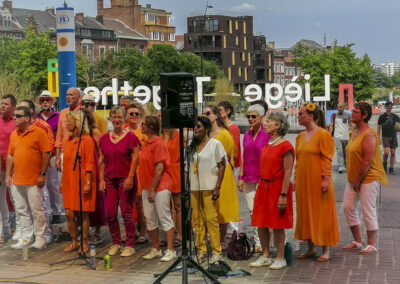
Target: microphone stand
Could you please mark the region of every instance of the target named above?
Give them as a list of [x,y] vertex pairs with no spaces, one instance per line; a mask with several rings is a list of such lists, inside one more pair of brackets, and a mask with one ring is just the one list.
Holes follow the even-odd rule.
[[79,215],[81,231],[80,234],[80,246],[81,252],[77,252],[77,257],[49,264],[51,265],[51,266],[72,261],[78,260],[82,260],[84,261],[83,265],[85,265],[93,270],[97,269],[88,261],[88,258],[85,253],[83,249],[83,222],[82,199],[82,183],[81,164],[82,164],[80,152],[80,147],[82,139],[83,131],[86,119],[86,116],[84,112],[82,112],[83,117],[82,122],[81,129],[79,135],[78,145],[76,153],[75,158],[73,169],[74,172],[76,170],[76,166],[78,163],[79,177]]

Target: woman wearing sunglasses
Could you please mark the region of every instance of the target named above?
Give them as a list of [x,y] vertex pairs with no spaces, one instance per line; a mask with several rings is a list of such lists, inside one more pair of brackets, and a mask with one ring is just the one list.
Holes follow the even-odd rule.
[[237,152],[232,136],[220,115],[218,108],[214,106],[207,106],[204,110],[204,115],[210,119],[212,126],[210,133],[210,138],[214,138],[221,142],[227,155],[227,158],[224,176],[221,186],[220,192],[220,196],[217,203],[218,213],[218,219],[220,227],[220,239],[222,250],[226,249],[226,245],[225,240],[229,221],[230,222],[239,222],[239,205],[237,192],[233,172],[234,162]]
[[[261,122],[265,114],[265,110],[263,106],[256,104],[249,107],[247,111],[247,117],[250,128],[244,135],[243,142],[243,157],[238,180],[238,190],[244,193],[250,215],[252,215],[253,211],[254,200],[258,183],[260,179],[260,159],[262,150],[270,139],[270,137],[263,129]],[[261,250],[260,240],[259,240],[257,228],[254,228],[254,237],[256,244],[256,251],[260,252]]]
[[[138,102],[132,102],[127,108],[127,129],[133,132],[138,138],[140,142],[140,152],[147,140],[147,135],[144,134],[141,127],[145,111],[144,107]],[[138,223],[139,227],[137,231],[137,243],[144,243],[148,241],[146,220],[145,219],[143,211],[142,194],[142,189],[139,175],[137,175],[138,181],[138,188],[136,196],[135,204],[138,217]],[[137,172],[137,174],[139,170],[139,166]]]

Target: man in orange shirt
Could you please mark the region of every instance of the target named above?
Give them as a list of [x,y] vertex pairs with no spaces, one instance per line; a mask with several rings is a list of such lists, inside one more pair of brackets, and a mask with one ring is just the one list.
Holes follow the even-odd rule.
[[[21,239],[11,247],[15,249],[20,249],[32,241],[33,236],[35,236],[35,242],[31,247],[38,249],[42,249],[46,247],[45,236],[46,224],[45,213],[43,207],[43,187],[45,183],[45,177],[51,154],[52,149],[47,136],[44,130],[32,124],[31,115],[29,108],[22,106],[18,106],[14,113],[14,122],[17,129],[11,134],[9,147],[8,151],[6,173],[6,186],[11,187],[15,209],[19,216],[21,229]],[[32,223],[31,216],[33,216],[33,232],[32,229]],[[13,174],[10,173],[13,169]]]
[[76,88],[69,88],[67,91],[66,98],[69,108],[63,109],[60,113],[57,132],[55,144],[56,162],[56,166],[59,171],[61,171],[62,165],[62,157],[63,147],[66,141],[70,135],[66,127],[66,116],[68,112],[73,111],[79,110],[81,107],[81,99],[83,92]]

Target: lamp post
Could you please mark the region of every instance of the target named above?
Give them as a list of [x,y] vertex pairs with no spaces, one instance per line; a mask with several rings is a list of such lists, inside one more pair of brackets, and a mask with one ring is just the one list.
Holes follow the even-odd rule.
[[201,62],[201,76],[203,76],[203,51],[202,36],[205,23],[206,19],[207,11],[209,8],[213,8],[213,6],[209,5],[207,1],[207,3],[205,9],[204,17],[203,22],[200,26],[200,44]]

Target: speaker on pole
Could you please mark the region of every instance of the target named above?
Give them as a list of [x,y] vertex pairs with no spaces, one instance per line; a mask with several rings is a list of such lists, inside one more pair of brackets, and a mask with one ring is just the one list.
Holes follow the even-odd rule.
[[190,128],[194,126],[195,120],[197,115],[195,107],[195,76],[191,73],[160,73],[160,80],[161,111],[162,127],[165,128]]

